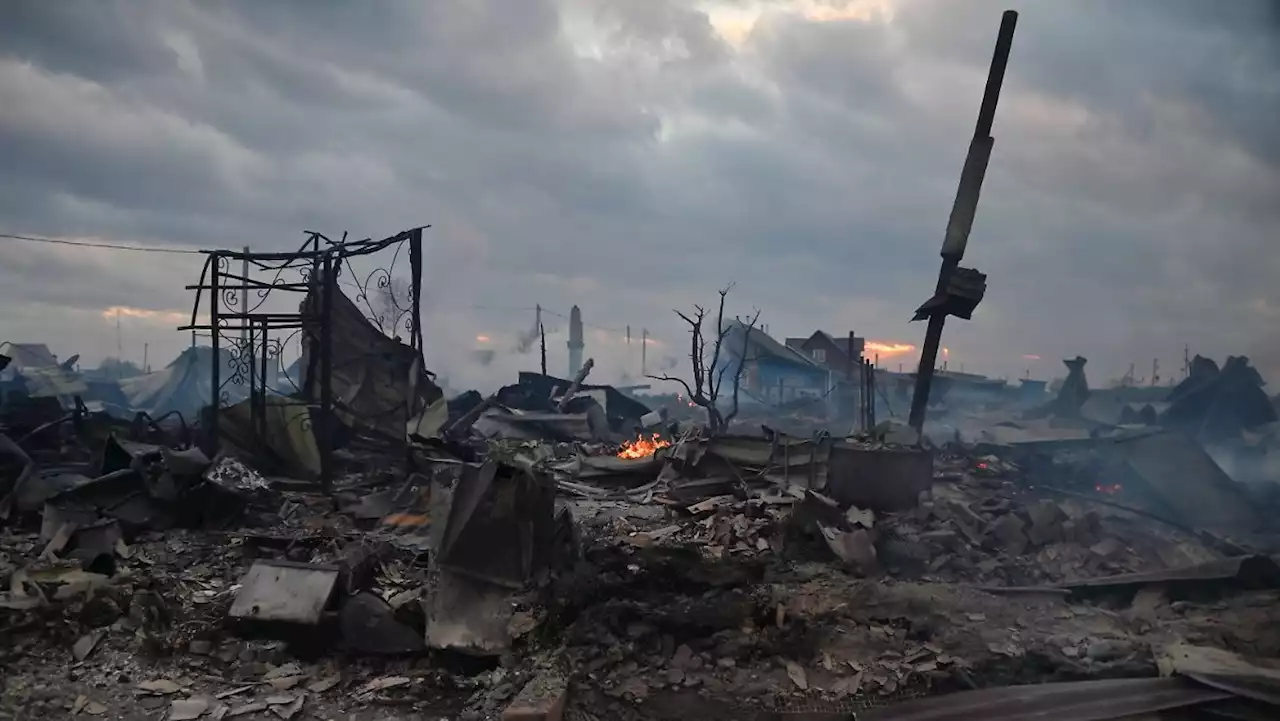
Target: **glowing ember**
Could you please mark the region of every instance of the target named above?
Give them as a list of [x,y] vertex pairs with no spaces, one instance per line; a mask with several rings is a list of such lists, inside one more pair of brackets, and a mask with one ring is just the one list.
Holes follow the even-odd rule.
[[622,444],[621,450],[617,453],[617,457],[627,459],[637,459],[644,458],[654,455],[658,449],[670,446],[671,442],[661,438],[656,433],[649,438],[641,437],[634,441],[627,441]]

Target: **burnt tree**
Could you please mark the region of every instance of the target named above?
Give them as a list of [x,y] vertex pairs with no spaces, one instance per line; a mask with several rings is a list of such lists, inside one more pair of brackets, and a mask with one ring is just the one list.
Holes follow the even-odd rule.
[[[724,315],[726,297],[734,285],[730,285],[719,291],[719,302],[715,320],[715,333],[711,338],[704,328],[707,312],[703,306],[695,305],[692,315],[677,310],[673,311],[690,327],[691,342],[689,354],[692,372],[692,382],[665,374],[660,376],[648,375],[653,380],[678,382],[682,385],[690,401],[706,411],[709,431],[714,435],[724,432],[738,413],[741,377],[745,366],[750,335],[755,328],[760,314],[758,309],[749,319],[734,317],[742,336],[735,361],[730,360],[725,344],[730,340],[734,326],[726,325]],[[726,413],[719,404],[724,383],[731,370],[731,405]]]

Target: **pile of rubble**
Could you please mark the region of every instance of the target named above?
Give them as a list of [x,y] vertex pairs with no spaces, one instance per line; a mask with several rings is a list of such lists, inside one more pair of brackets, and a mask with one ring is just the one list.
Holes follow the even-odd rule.
[[[406,452],[382,452],[366,437],[335,454],[347,470],[333,486],[261,473],[257,458],[240,453],[211,454],[148,429],[62,427],[58,442],[24,449],[0,475],[8,515],[0,541],[0,660],[7,672],[0,711],[119,718],[539,718],[768,718],[781,712],[891,719],[948,692],[976,693],[1003,709],[1030,702],[999,695],[1006,686],[1035,683],[1055,718],[1068,718],[1081,697],[1105,698],[1119,710],[1274,703],[1276,676],[1260,658],[1280,658],[1280,578],[1263,518],[1238,535],[1223,528],[1246,507],[1221,481],[1161,481],[1146,451],[1110,438],[1086,441],[1120,448],[1099,465],[1095,450],[1004,445],[928,447],[912,432],[888,424],[858,436],[791,436],[766,427],[759,434],[710,436],[692,424],[674,424],[610,387],[531,374],[496,395],[454,398],[435,436],[414,435]],[[1178,498],[1196,497],[1203,522]]]

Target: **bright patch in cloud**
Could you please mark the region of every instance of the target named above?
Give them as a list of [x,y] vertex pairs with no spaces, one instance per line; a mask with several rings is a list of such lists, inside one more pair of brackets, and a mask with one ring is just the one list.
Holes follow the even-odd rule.
[[182,324],[190,320],[189,314],[173,311],[148,309],[126,306],[112,306],[105,309],[101,312],[102,319],[114,321],[119,318],[137,319],[164,324]]
[[893,356],[906,354],[915,350],[916,346],[912,344],[894,342],[874,341],[866,341],[864,348],[865,351],[880,356]]
[[865,22],[887,22],[893,20],[896,0],[780,0],[761,0],[757,2],[730,3],[720,2],[707,2],[701,6],[715,31],[730,45],[738,47],[744,44],[762,17],[768,13],[800,16],[812,22],[856,21]]

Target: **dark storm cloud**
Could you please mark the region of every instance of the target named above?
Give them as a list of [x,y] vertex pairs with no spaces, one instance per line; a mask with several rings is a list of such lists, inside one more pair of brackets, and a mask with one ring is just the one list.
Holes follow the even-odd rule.
[[[433,348],[467,347],[478,333],[527,330],[526,307],[583,305],[589,322],[612,328],[643,325],[676,342],[682,336],[668,309],[702,301],[732,278],[737,313],[757,305],[781,335],[852,328],[913,343],[921,331],[903,320],[927,294],[1003,3],[898,0],[891,23],[808,19],[775,1],[740,46],[718,32],[716,7],[672,0],[489,0],[485,2],[211,2],[118,0],[93,3],[9,2],[0,11],[0,231],[200,246],[294,248],[303,228],[378,236],[430,221],[427,297]],[[1275,16],[1244,0],[1214,13],[1191,1],[1073,2],[1026,1],[995,132],[997,143],[968,261],[992,274],[988,300],[975,320],[948,331],[953,350],[1002,373],[1024,353],[1090,355],[1104,369],[1193,344],[1220,353],[1274,351],[1258,332],[1276,321],[1278,254],[1261,255],[1277,229],[1277,143],[1267,124],[1279,112]],[[115,264],[0,243],[0,296],[42,308],[185,307],[200,258],[117,255]]]
[[53,72],[68,73],[98,81],[126,81],[167,71],[170,66],[176,66],[176,54],[162,42],[151,21],[156,7],[153,3],[111,0],[89,3],[51,3],[40,0],[14,0],[0,4],[0,47],[9,55],[27,59]]

